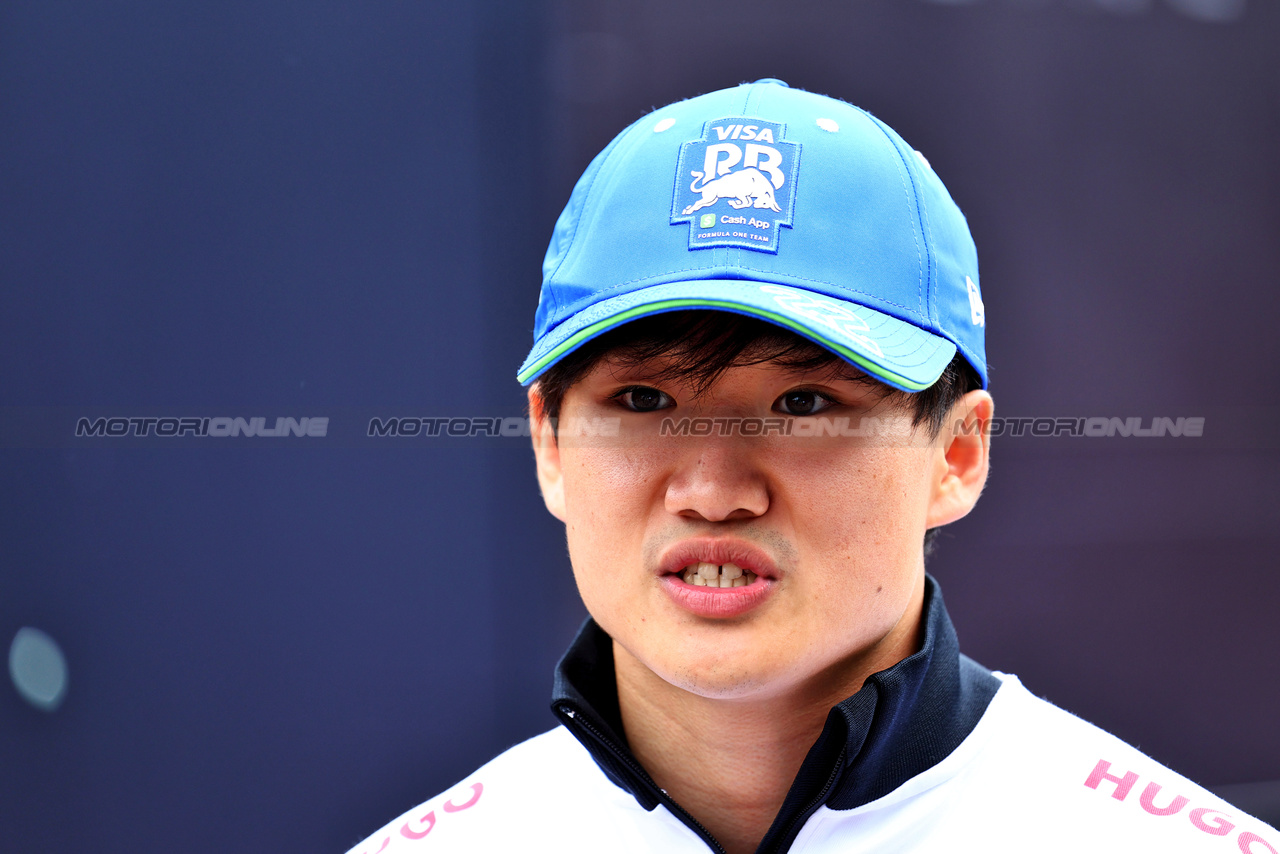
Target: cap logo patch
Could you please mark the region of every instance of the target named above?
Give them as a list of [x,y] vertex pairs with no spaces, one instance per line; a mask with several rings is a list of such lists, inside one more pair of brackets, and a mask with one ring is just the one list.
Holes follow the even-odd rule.
[[782,139],[786,125],[747,117],[729,117],[706,122],[701,138],[683,143],[678,161],[671,224],[689,223],[689,250],[734,246],[772,253],[778,252],[779,227],[791,227],[801,144]]

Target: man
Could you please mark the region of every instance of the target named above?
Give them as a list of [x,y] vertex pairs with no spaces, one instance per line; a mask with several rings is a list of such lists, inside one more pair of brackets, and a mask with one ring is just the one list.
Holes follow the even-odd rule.
[[971,511],[987,478],[991,416],[976,254],[964,218],[927,162],[881,122],[850,105],[765,80],[666,106],[626,129],[589,165],[560,219],[546,257],[533,349],[518,375],[529,391],[539,485],[549,511],[564,523],[575,577],[591,618],[558,667],[552,704],[562,726],[507,751],[450,791],[400,817],[352,851],[774,852],[895,851],[1277,851],[1276,833],[1116,739],[1032,696],[1011,676],[994,674],[960,654],[937,584],[925,574],[930,533]]

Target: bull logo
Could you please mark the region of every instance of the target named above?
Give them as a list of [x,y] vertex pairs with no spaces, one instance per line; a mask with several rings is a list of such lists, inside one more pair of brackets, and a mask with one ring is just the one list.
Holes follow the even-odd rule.
[[703,195],[699,202],[684,209],[684,214],[689,214],[713,204],[723,198],[733,208],[740,209],[750,206],[780,212],[774,196],[774,188],[768,178],[756,168],[748,167],[708,182],[703,172],[693,172],[694,180],[690,187],[691,191]]
[[[700,249],[721,246],[738,246],[766,252],[778,252],[778,227],[792,227],[796,175],[801,144],[782,139],[785,125],[744,117],[712,120],[704,126],[702,138],[683,143],[677,167],[678,174],[671,218],[671,224],[689,223],[689,249]],[[694,213],[710,210],[695,218]]]

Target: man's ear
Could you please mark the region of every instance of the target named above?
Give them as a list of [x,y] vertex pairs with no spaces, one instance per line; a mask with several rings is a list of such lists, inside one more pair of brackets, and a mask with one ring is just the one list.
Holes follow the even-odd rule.
[[528,397],[532,443],[535,454],[537,477],[545,505],[551,514],[563,522],[565,518],[565,501],[563,485],[563,473],[558,445],[554,430],[545,410],[544,402],[536,383],[528,390]]
[[931,528],[958,520],[970,512],[980,496],[988,475],[990,442],[989,428],[994,412],[994,404],[991,395],[981,389],[965,394],[952,408],[936,440],[941,445],[932,474],[932,490],[925,527]]

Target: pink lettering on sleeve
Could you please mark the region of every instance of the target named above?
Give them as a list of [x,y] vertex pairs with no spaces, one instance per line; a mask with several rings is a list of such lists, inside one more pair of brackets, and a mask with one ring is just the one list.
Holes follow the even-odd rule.
[[1187,798],[1177,794],[1166,807],[1157,807],[1154,802],[1162,787],[1156,783],[1152,782],[1147,785],[1142,794],[1140,800],[1143,809],[1152,815],[1165,816],[1176,814],[1190,802]]
[[[1244,854],[1264,854],[1264,852],[1269,852],[1269,854],[1280,854],[1277,849],[1261,837],[1251,832],[1246,831],[1241,833],[1238,838],[1238,844],[1240,851]],[[1254,848],[1254,842],[1259,844],[1263,847],[1256,849]]]
[[[1196,808],[1189,813],[1189,819],[1196,828],[1210,835],[1225,836],[1236,826],[1226,819],[1226,815],[1218,811],[1207,808]],[[1203,817],[1213,813],[1216,817],[1213,824],[1207,823]]]
[[479,781],[471,785],[473,791],[473,795],[469,800],[462,804],[458,805],[453,804],[452,800],[448,800],[444,803],[443,808],[445,812],[450,813],[458,812],[469,808],[475,804],[479,799],[483,791],[483,786]]
[[1108,773],[1111,767],[1110,761],[1100,759],[1086,781],[1085,785],[1096,790],[1103,780],[1114,782],[1116,786],[1112,794],[1113,799],[1123,801],[1138,780],[1138,775],[1134,772],[1127,772],[1122,778]]
[[434,811],[430,811],[418,820],[419,823],[425,823],[425,827],[420,830],[414,830],[408,821],[404,824],[400,830],[401,835],[406,838],[415,840],[423,838],[429,834],[435,825],[436,819]]

